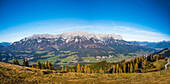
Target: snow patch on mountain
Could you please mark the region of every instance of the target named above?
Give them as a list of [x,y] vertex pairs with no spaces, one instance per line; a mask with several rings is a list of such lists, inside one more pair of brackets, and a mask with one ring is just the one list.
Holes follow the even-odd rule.
[[[88,40],[92,38],[103,41],[105,41],[105,39],[110,38],[112,38],[116,40],[122,40],[122,36],[121,35],[117,35],[113,33],[109,34],[103,34],[105,33],[100,34],[102,33],[97,34],[93,33],[89,33],[85,31],[76,31],[72,32],[69,32],[55,35],[47,34],[34,34],[33,36],[27,37],[23,39],[22,40],[22,41],[26,41],[30,39],[39,39],[44,38],[51,39],[55,39],[55,40],[60,38],[62,40],[66,41],[66,43],[67,43],[74,40],[75,39],[76,39],[75,42],[81,41],[86,40]],[[81,40],[80,39],[81,37]]]

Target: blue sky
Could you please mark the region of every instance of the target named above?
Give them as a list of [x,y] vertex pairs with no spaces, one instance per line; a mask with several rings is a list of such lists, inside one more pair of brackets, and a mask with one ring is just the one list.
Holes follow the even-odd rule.
[[18,41],[23,38],[35,34],[42,34],[46,33],[51,34],[56,34],[73,31],[77,30],[84,31],[99,33],[113,33],[122,35],[124,40],[130,41],[134,40],[139,41],[155,41],[170,40],[170,0],[0,0],[0,42],[6,41],[11,42]]

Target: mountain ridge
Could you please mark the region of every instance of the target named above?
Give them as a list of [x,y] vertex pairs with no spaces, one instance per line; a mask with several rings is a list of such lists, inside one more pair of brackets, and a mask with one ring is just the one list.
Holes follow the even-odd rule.
[[45,38],[50,39],[51,38],[55,38],[55,40],[59,39],[60,38],[64,38],[61,40],[66,40],[67,44],[70,40],[71,42],[74,37],[84,37],[84,39],[89,40],[90,38],[94,38],[99,40],[103,40],[107,38],[113,38],[118,40],[122,40],[123,39],[121,35],[117,35],[113,33],[109,34],[99,33],[98,34],[94,33],[89,33],[85,31],[76,31],[72,32],[69,32],[55,35],[47,34],[35,34],[31,36],[27,37],[21,40],[26,41],[30,39],[34,39]]

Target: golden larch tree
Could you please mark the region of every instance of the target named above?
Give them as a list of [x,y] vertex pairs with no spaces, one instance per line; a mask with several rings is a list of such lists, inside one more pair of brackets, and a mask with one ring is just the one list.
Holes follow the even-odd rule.
[[61,71],[63,72],[64,70],[65,72],[64,67],[63,65]]
[[65,67],[65,72],[68,72],[68,70],[66,66]]
[[78,64],[77,67],[77,72],[81,72],[80,64]]
[[124,63],[123,68],[123,72],[126,73],[126,63]]
[[138,69],[138,63],[136,63],[135,66],[135,71],[139,70]]
[[113,65],[113,69],[112,73],[115,73],[115,65]]
[[133,66],[131,62],[130,69],[130,73],[134,72],[133,71]]
[[82,74],[84,70],[84,66],[82,64],[81,68],[81,72]]
[[91,72],[90,67],[88,67],[87,70],[87,71],[90,75]]
[[118,73],[119,69],[119,64],[117,64],[116,69],[116,73]]
[[87,65],[85,65],[84,70],[85,73],[87,73]]

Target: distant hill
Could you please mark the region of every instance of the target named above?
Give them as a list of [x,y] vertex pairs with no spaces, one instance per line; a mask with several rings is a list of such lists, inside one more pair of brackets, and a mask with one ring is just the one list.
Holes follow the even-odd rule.
[[170,41],[166,41],[156,42],[146,42],[148,41],[143,42],[137,41],[131,41],[133,42],[141,44],[141,45],[145,45],[151,48],[154,48],[158,50],[161,50],[165,48],[170,48]]
[[0,45],[5,46],[9,46],[13,43],[9,42],[1,42]]
[[154,53],[154,55],[157,55],[166,57],[170,57],[170,48],[166,48],[158,52]]
[[[127,65],[130,64],[135,65],[135,64],[139,65],[138,68],[139,72],[145,72],[158,71],[166,68],[165,67],[164,65],[167,64],[166,57],[170,57],[170,49],[166,48],[167,49],[164,49],[158,52],[148,55],[147,58],[143,56],[138,57],[128,60],[124,60],[117,62],[112,62],[114,63],[110,62],[102,61],[88,66],[92,67],[90,68],[95,70],[96,68],[99,71],[101,68],[107,72],[107,70],[111,70],[111,72],[113,68],[110,66],[114,65],[117,66],[117,64],[119,64],[118,67],[119,65],[121,69],[122,68],[123,71],[123,66],[129,66]],[[148,67],[144,69],[144,67],[142,67],[142,62],[143,64],[145,60],[146,61],[147,59],[147,64],[146,62],[145,67]],[[149,59],[152,58],[154,59]],[[126,68],[127,71],[127,67]]]
[[0,48],[5,47],[2,45],[0,45]]

